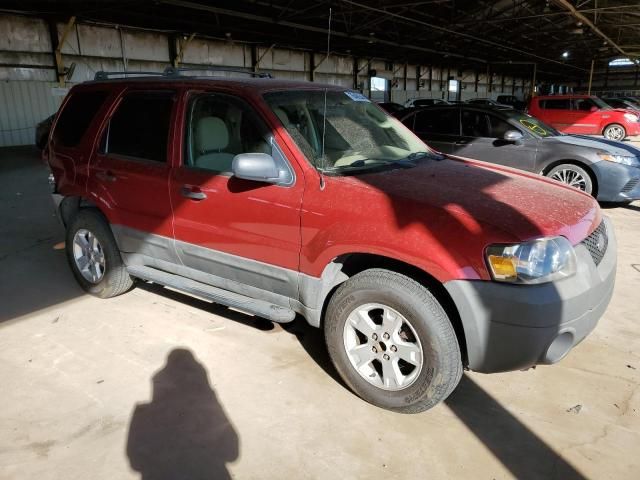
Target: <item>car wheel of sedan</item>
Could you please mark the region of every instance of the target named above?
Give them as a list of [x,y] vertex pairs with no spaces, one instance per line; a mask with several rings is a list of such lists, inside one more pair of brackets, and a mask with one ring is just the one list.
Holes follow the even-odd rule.
[[462,374],[461,353],[456,335],[445,311],[429,290],[409,277],[384,269],[370,269],[355,275],[339,287],[329,302],[325,319],[325,336],[330,356],[338,372],[349,387],[363,399],[380,407],[404,413],[417,413],[431,408],[448,397],[458,384]]
[[129,290],[133,284],[133,280],[129,275],[122,261],[116,242],[108,225],[100,213],[92,209],[83,209],[73,218],[66,232],[66,251],[69,264],[76,279],[84,290],[100,298],[110,298],[121,294]]
[[622,141],[627,136],[625,128],[621,125],[617,124],[612,124],[604,128],[603,134],[604,137],[610,140]]
[[593,190],[593,183],[589,174],[585,169],[573,164],[563,164],[555,167],[547,173],[547,176],[553,179],[585,192],[585,193],[592,194]]

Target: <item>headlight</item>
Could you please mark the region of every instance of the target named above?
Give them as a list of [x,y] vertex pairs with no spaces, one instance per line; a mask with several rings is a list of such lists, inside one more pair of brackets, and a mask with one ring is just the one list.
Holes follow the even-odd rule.
[[572,276],[576,271],[576,257],[573,247],[565,237],[552,237],[539,239],[523,243],[503,245],[491,245],[486,250],[486,260],[494,280],[504,282],[528,284],[538,284]]
[[598,152],[598,156],[602,159],[608,161],[619,163],[626,165],[633,166],[638,166],[638,161],[637,157],[633,156],[620,155],[616,155],[603,152]]
[[637,122],[639,117],[631,113],[624,113],[624,117],[628,120],[632,122]]

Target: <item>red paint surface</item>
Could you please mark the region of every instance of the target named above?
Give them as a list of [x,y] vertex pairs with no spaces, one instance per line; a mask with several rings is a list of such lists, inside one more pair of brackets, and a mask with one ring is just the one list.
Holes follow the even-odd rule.
[[[543,236],[564,235],[574,244],[586,237],[600,221],[601,214],[597,204],[591,197],[543,178],[512,169],[464,159],[424,160],[415,167],[354,176],[336,177],[325,176],[323,188],[317,171],[311,166],[261,98],[268,90],[325,88],[316,84],[255,79],[251,80],[135,82],[135,88],[174,88],[177,92],[168,149],[169,161],[164,165],[107,157],[96,153],[100,131],[128,84],[124,82],[91,83],[73,88],[106,88],[114,91],[82,142],[76,149],[63,149],[50,144],[49,160],[61,194],[81,196],[94,201],[111,222],[170,237],[209,248],[318,276],[333,258],[346,253],[374,253],[416,265],[439,280],[489,278],[484,262],[484,250],[490,243],[509,243]],[[217,91],[236,95],[249,103],[272,129],[277,141],[295,170],[296,182],[291,188],[244,181],[235,178],[182,167],[185,97],[191,91]],[[179,191],[185,186],[206,193],[208,199],[197,201],[183,197]],[[97,173],[115,175],[116,182],[98,179]]]

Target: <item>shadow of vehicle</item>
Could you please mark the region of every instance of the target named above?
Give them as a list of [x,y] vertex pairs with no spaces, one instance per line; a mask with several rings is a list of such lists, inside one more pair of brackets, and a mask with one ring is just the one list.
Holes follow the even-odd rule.
[[517,479],[560,479],[567,480],[586,478],[580,473],[542,440],[471,379],[468,375],[464,375],[456,389],[445,403],[467,427],[500,461]]
[[239,458],[239,438],[210,385],[204,368],[187,349],[175,349],[168,356],[166,365],[153,376],[153,394],[151,403],[137,405],[132,416],[129,429],[126,451],[132,468],[141,473],[142,480],[211,479],[231,478],[225,464]]

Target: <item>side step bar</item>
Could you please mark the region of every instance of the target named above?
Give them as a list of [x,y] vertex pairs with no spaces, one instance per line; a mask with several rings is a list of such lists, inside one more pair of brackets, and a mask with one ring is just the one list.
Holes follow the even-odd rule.
[[212,286],[180,276],[145,266],[128,266],[127,270],[129,274],[137,278],[169,287],[207,299],[213,302],[237,309],[247,313],[262,317],[277,323],[287,323],[293,321],[296,315],[293,310],[264,301],[255,299]]

